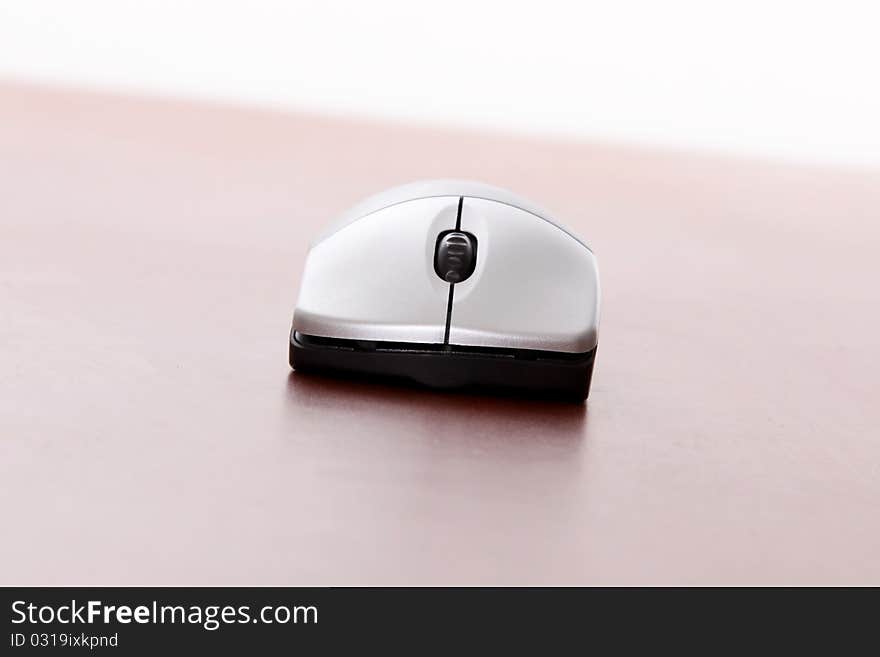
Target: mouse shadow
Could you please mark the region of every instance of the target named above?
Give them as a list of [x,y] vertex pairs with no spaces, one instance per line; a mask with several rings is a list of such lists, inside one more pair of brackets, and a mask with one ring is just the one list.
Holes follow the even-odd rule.
[[352,431],[367,435],[377,433],[430,437],[430,441],[469,448],[490,449],[496,447],[508,453],[519,448],[525,454],[540,452],[566,453],[580,450],[587,440],[589,411],[587,402],[575,403],[556,399],[477,390],[438,390],[403,381],[369,377],[355,378],[291,371],[286,378],[285,419],[299,426],[306,419],[318,429],[335,426],[341,431]]

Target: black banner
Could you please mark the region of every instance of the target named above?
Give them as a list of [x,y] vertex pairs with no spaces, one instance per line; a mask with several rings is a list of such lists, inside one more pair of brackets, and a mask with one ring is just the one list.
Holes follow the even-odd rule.
[[[615,648],[644,648],[646,641],[668,646],[702,645],[705,640],[748,648],[752,637],[761,636],[762,646],[790,647],[791,640],[807,636],[818,642],[817,630],[830,628],[835,615],[846,620],[848,635],[873,626],[873,606],[841,617],[842,604],[817,603],[814,592],[789,588],[757,592],[743,589],[686,591],[618,589],[504,589],[226,588],[1,588],[3,631],[0,653],[12,655],[51,650],[73,655],[94,652],[125,654],[220,650],[226,652],[317,650],[324,653],[360,646],[403,648],[417,653],[440,648],[469,652],[478,644],[492,649],[504,645],[535,648],[540,653],[570,652],[575,645],[599,647],[612,640]],[[831,597],[849,597],[838,590]]]

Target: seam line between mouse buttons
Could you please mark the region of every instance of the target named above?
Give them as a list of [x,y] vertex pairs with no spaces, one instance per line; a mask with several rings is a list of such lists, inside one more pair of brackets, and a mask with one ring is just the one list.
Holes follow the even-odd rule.
[[[449,350],[449,345],[451,325],[452,310],[454,297],[454,283],[449,283],[449,289],[444,338],[444,344]],[[461,226],[461,221],[464,196],[460,196],[458,204],[455,230],[460,232]]]

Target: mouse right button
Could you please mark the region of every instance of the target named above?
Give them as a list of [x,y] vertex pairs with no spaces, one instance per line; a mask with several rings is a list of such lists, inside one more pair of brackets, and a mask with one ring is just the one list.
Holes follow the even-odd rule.
[[598,273],[595,259],[591,251],[572,235],[553,223],[523,209],[495,201],[466,197],[463,202],[460,229],[476,236],[480,251],[475,271],[468,279],[455,285],[450,323],[450,344],[468,346],[578,353],[584,353],[596,347],[599,303]]

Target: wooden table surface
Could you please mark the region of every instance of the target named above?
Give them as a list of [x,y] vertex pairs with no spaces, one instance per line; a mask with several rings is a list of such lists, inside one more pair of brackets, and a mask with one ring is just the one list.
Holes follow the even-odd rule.
[[[0,90],[0,584],[747,584],[880,583],[880,172],[807,167],[597,144],[519,138],[5,84]],[[594,246],[604,287],[600,346],[590,401],[584,406],[435,392],[293,375],[287,364],[288,330],[308,241],[338,212],[370,193],[401,182],[430,177],[472,178],[510,188],[546,206]]]

